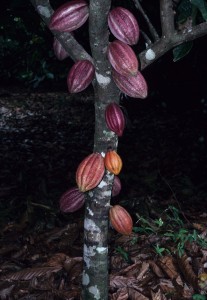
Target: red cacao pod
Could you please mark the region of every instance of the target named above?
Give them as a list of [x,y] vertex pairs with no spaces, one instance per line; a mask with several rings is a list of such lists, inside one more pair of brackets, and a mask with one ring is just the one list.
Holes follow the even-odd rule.
[[118,195],[120,193],[121,189],[121,182],[118,176],[115,175],[114,178],[114,180],[112,188],[112,197],[114,197]]
[[126,9],[122,7],[117,7],[110,11],[110,12],[108,16],[108,25],[113,35],[118,39],[129,45],[133,45],[137,43],[139,38],[139,27],[136,19],[132,13]]
[[118,88],[124,93],[129,96],[135,98],[139,98],[143,99],[147,97],[148,91],[148,87],[146,82],[143,76],[139,71],[136,76],[124,76],[120,74],[114,70],[112,70],[112,73],[113,79]]
[[133,223],[132,219],[130,215],[123,207],[119,205],[114,205],[116,206],[111,207],[109,211],[109,217],[112,227],[118,232],[124,235],[130,235],[132,232]]
[[75,63],[70,70],[67,77],[67,83],[68,89],[70,93],[77,93],[82,91],[88,87],[92,81],[94,77],[95,73],[95,69],[93,65],[90,61],[86,60],[80,60]]
[[80,163],[76,172],[76,182],[80,191],[85,192],[94,188],[99,184],[103,177],[105,171],[104,160],[101,154],[99,153],[93,153],[88,156]]
[[72,212],[74,212],[81,208],[84,205],[85,201],[85,197],[84,193],[80,192],[78,188],[77,187],[73,187],[64,193],[61,197],[59,202],[60,208],[61,211],[65,213]]
[[89,14],[89,10],[87,2],[83,0],[73,0],[62,5],[55,11],[50,20],[49,24],[49,28],[50,30],[54,30],[62,32],[70,32],[75,30],[80,27],[85,23],[88,18]]
[[109,129],[114,132],[119,136],[122,136],[124,128],[125,128],[125,120],[124,115],[118,104],[115,103],[111,103],[106,107],[105,116],[106,123]]
[[63,60],[69,56],[69,55],[65,49],[63,47],[59,41],[55,38],[54,37],[53,48],[54,52],[56,57],[60,60],[62,61]]
[[107,53],[108,59],[112,66],[116,71],[122,75],[127,76],[135,76],[138,72],[138,61],[136,56],[134,52],[130,46],[118,40],[113,41],[109,44]]
[[104,159],[105,166],[108,171],[116,175],[118,175],[120,172],[122,168],[122,161],[119,155],[113,150],[111,150],[107,152]]

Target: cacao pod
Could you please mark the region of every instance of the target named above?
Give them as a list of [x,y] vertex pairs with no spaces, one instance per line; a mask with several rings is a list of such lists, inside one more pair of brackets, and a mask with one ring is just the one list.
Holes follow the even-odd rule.
[[106,107],[105,116],[106,123],[109,129],[114,132],[119,136],[122,136],[124,128],[125,128],[125,120],[124,115],[118,104],[115,103],[111,103]]
[[112,197],[114,197],[118,195],[120,193],[121,189],[121,182],[118,176],[114,175],[114,180],[112,188]]
[[62,32],[70,32],[75,30],[80,27],[85,23],[88,18],[89,14],[89,8],[87,2],[83,0],[73,0],[62,5],[55,11],[50,20],[49,24],[49,28],[50,30],[54,30]]
[[60,60],[62,61],[63,60],[69,56],[69,55],[65,49],[63,47],[59,41],[55,38],[54,37],[53,48],[54,52],[56,57]]
[[147,97],[148,91],[148,87],[146,82],[143,76],[139,71],[136,76],[130,76],[132,77],[126,76],[124,76],[120,74],[113,69],[112,72],[112,76],[115,83],[120,90],[127,95],[134,98],[139,98],[143,99]]
[[123,207],[119,205],[114,205],[116,206],[111,207],[109,211],[109,217],[112,227],[118,232],[124,235],[130,235],[132,232],[133,223],[132,219],[130,215]]
[[118,39],[125,43],[130,45],[134,45],[137,44],[139,37],[139,27],[136,19],[132,13],[128,10],[122,7],[117,7],[110,11],[110,12],[108,16],[108,25],[113,35]]
[[95,69],[93,65],[90,61],[86,60],[80,60],[75,63],[70,70],[67,77],[67,83],[68,89],[70,93],[77,93],[82,91],[88,87],[92,81],[94,77],[95,73]]
[[88,156],[80,163],[76,172],[76,182],[80,191],[85,192],[94,188],[99,184],[103,177],[105,171],[104,160],[101,154],[99,153],[93,153]]
[[80,192],[78,188],[77,187],[73,187],[64,193],[61,197],[59,202],[60,208],[61,211],[65,213],[72,212],[74,212],[81,208],[84,205],[85,201],[85,197],[84,193]]
[[108,171],[116,175],[118,175],[120,172],[122,168],[122,161],[119,155],[113,150],[111,150],[107,152],[104,159],[105,166]]
[[135,76],[138,72],[138,61],[136,56],[134,52],[130,46],[118,40],[113,41],[109,44],[107,53],[108,59],[112,66],[116,71],[122,75],[127,76]]

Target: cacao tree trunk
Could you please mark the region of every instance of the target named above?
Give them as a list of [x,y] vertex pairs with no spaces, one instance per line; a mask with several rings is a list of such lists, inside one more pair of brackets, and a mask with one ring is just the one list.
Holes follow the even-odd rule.
[[[111,190],[114,176],[111,173],[107,172],[98,187],[88,193],[85,210],[84,231],[84,252],[83,257],[84,261],[83,276],[83,299],[88,300],[97,299],[104,300],[108,299],[108,226],[108,213],[110,205],[111,194]],[[95,104],[95,124],[94,147],[94,152],[105,154],[109,148],[116,150],[118,141],[117,136],[106,127],[105,118],[105,110],[107,105],[112,102],[119,103],[119,91],[115,86],[111,78],[111,73],[110,66],[106,58],[106,51],[108,43],[107,16],[111,5],[111,1],[94,0],[90,2],[89,30],[90,44],[96,70],[96,80],[94,84]]]

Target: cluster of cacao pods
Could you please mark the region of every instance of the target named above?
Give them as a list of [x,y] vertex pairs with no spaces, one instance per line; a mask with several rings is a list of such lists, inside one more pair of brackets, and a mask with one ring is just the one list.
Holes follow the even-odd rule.
[[134,98],[141,98],[143,99],[147,97],[148,89],[146,82],[142,74],[138,69],[139,66],[137,58],[133,50],[130,46],[136,44],[139,38],[139,27],[137,21],[131,12],[121,7],[117,7],[110,11],[108,18],[108,25],[112,33],[117,39],[109,44],[107,53],[109,61],[112,67],[112,76],[115,83],[120,90],[127,95]]
[[[135,17],[130,11],[122,7],[116,7],[109,12],[108,19],[108,25],[111,32],[115,37],[117,39],[109,44],[107,52],[108,59],[112,67],[112,76],[115,83],[120,90],[125,94],[131,97],[143,99],[147,97],[148,89],[146,81],[140,71],[138,70],[139,66],[137,58],[131,46],[137,44],[139,37],[139,26]],[[87,2],[84,0],[73,0],[64,4],[57,9],[52,16],[49,25],[50,30],[64,32],[72,32],[82,26],[87,20],[89,16],[89,8]],[[70,93],[77,93],[82,91],[88,87],[94,78],[95,72],[95,68],[91,61],[87,60],[80,60],[75,63],[68,74],[67,81],[68,89]],[[60,61],[68,57],[68,54],[59,42],[55,38],[53,46],[55,54]]]
[[[117,7],[110,11],[108,18],[108,25],[112,33],[117,40],[110,43],[108,47],[107,54],[108,59],[112,67],[112,76],[115,83],[121,91],[129,96],[136,98],[145,98],[147,95],[147,85],[143,76],[138,70],[139,66],[137,58],[131,46],[137,44],[139,37],[139,27],[134,15],[127,10],[121,7]],[[122,161],[116,151],[111,150],[106,153],[104,159],[100,153],[93,153],[86,157],[79,165],[76,172],[76,179],[77,187],[74,187],[65,192],[60,199],[60,210],[65,213],[76,211],[84,205],[85,199],[84,193],[96,187],[101,182],[106,169],[114,175],[114,181],[112,189],[112,196],[117,196],[121,189],[121,182],[117,175],[119,174],[122,168]],[[72,32],[80,27],[87,21],[89,14],[89,10],[88,3],[84,0],[73,0],[64,4],[57,9],[52,16],[49,25],[51,31]],[[92,62],[88,60],[79,60],[73,65],[68,74],[67,81],[68,91],[71,93],[77,93],[82,91],[88,87],[94,78],[95,74],[95,68]],[[126,210],[118,204],[110,208],[109,215],[111,223],[114,229],[123,234],[130,234],[132,230],[132,219]],[[110,103],[106,108],[105,115],[106,124],[111,131],[115,132],[118,136],[122,136],[125,125],[125,119],[122,111],[118,104],[114,103]],[[53,45],[54,53],[59,60],[66,59],[69,55],[59,41],[55,37]]]

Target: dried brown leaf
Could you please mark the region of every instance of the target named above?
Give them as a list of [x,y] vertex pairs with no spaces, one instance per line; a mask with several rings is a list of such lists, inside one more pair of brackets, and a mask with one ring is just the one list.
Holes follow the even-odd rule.
[[160,284],[159,284],[161,289],[164,294],[174,294],[176,291],[174,286],[171,280],[167,279],[160,279]]
[[111,258],[111,268],[115,270],[120,270],[121,268],[121,270],[126,267],[128,266],[128,264],[121,255],[115,254],[117,255],[113,255]]
[[155,292],[151,291],[152,300],[167,300],[167,299],[161,290],[159,288],[158,292]]
[[175,266],[172,256],[166,255],[168,256],[164,256],[159,259],[159,262],[160,266],[163,270],[168,276],[171,280],[178,277],[179,275],[176,267]]
[[127,289],[129,290],[129,296],[130,298],[128,299],[137,300],[149,300],[149,298],[143,295],[143,294],[136,290],[132,288]]
[[127,297],[129,297],[128,293],[127,288],[122,288],[118,289],[118,291],[112,294],[110,299],[113,300],[125,300],[130,299]]
[[138,262],[132,265],[128,266],[124,269],[120,271],[117,275],[122,275],[126,274],[125,275],[130,277],[134,276],[135,277],[137,272],[139,272],[141,268],[142,263],[141,262],[141,261]]
[[164,277],[164,274],[158,265],[152,260],[148,261],[149,265],[152,269],[155,274],[160,278]]
[[18,272],[8,274],[3,276],[3,277],[4,278],[0,277],[0,280],[15,280],[13,281],[22,280],[26,280],[24,281],[30,280],[35,277],[38,277],[47,275],[47,276],[52,273],[55,273],[61,270],[63,268],[59,266],[60,267],[41,267],[25,269]]
[[191,265],[190,264],[188,260],[188,258],[186,254],[185,254],[181,257],[177,256],[178,264],[180,268],[181,271],[186,279],[193,287],[197,289],[198,287],[198,279],[193,270]]
[[137,277],[137,280],[140,281],[142,280],[146,273],[149,269],[149,263],[145,262],[142,263],[141,271],[140,269],[139,273]]
[[117,276],[111,275],[110,278],[110,287],[113,288],[119,288],[128,287],[132,287],[136,285],[137,285],[137,281],[136,279],[132,277],[132,278],[121,276]]
[[52,267],[59,267],[59,266],[63,267],[63,265],[67,257],[64,253],[57,253],[50,258],[49,259],[47,262],[46,264],[45,262],[45,266]]

